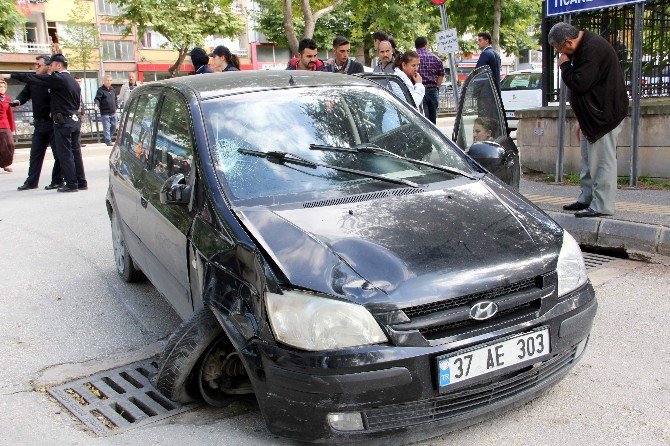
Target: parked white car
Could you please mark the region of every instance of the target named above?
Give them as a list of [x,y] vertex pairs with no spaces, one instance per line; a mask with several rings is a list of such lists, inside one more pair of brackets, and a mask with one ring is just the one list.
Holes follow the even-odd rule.
[[542,106],[542,74],[541,70],[533,69],[510,72],[501,82],[501,95],[510,130],[517,130],[518,119],[515,116],[515,112],[519,110],[540,107]]

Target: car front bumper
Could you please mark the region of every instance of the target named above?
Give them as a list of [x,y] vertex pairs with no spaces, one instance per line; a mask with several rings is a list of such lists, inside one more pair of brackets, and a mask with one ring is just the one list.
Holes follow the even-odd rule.
[[[434,436],[478,422],[506,409],[526,402],[564,377],[582,355],[597,309],[597,303],[592,286],[588,284],[570,295],[541,317],[529,324],[505,330],[481,344],[487,344],[542,327],[549,327],[552,355],[543,361],[502,370],[465,386],[455,386],[454,390],[440,393],[438,389],[436,358],[440,355],[462,349],[461,343],[457,347],[447,344],[425,347],[401,347],[389,345],[370,346],[334,352],[302,352],[258,341],[253,343],[244,355],[256,365],[256,373],[251,373],[257,399],[269,429],[279,435],[309,442],[367,442],[376,437],[388,444],[391,434],[394,441],[410,441]],[[328,419],[329,414],[343,414],[359,422],[357,430],[334,429]],[[477,340],[471,345],[477,345],[482,342]]]

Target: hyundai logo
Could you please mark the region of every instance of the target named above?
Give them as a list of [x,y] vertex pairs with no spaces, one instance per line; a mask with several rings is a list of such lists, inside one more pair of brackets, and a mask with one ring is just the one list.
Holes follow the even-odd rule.
[[497,313],[498,309],[497,304],[491,301],[482,301],[474,304],[470,309],[469,314],[472,319],[479,320],[486,320],[492,317]]

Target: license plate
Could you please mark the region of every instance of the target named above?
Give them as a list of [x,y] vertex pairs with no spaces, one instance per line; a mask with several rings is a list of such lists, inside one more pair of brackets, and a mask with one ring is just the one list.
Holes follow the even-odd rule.
[[440,390],[451,385],[476,378],[483,375],[508,368],[519,364],[535,362],[550,354],[550,340],[548,327],[539,330],[510,338],[500,342],[483,347],[473,349],[451,356],[445,356],[437,358],[438,379]]
[[510,111],[511,112],[506,112],[506,117],[510,118],[514,118],[515,117],[515,113]]

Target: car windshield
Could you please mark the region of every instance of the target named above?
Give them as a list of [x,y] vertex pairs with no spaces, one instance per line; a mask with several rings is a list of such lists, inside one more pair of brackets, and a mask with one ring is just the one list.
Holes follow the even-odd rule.
[[518,74],[511,74],[505,77],[501,82],[501,91],[510,90],[522,90],[541,89],[542,87],[541,83],[542,77],[542,73],[522,73]]
[[[415,163],[371,150],[339,150],[335,149],[354,149],[371,145],[405,157],[445,166],[465,172],[473,172],[464,156],[431,127],[391,95],[380,89],[362,87],[296,88],[251,93],[209,100],[202,104],[209,139],[219,177],[234,201],[322,191],[332,189],[352,187],[384,188],[401,187],[402,180],[420,185],[451,179],[460,175],[433,168],[425,163]],[[382,176],[395,182],[360,174],[361,172]],[[289,162],[296,157],[312,163]],[[270,153],[270,156],[254,156],[254,152]],[[359,171],[354,174],[345,169]]]

